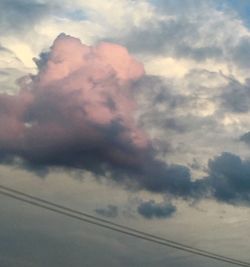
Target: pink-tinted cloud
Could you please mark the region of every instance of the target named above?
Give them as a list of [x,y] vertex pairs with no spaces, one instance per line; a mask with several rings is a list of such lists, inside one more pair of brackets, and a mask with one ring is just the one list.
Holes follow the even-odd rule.
[[14,159],[19,158],[25,166],[37,170],[41,168],[54,167],[87,169],[97,173],[104,173],[107,169],[114,180],[156,192],[170,192],[176,195],[189,195],[193,187],[188,169],[182,166],[169,166],[164,162],[155,159],[150,140],[145,133],[136,126],[135,116],[137,107],[134,95],[137,88],[135,82],[144,76],[144,69],[141,63],[132,57],[124,47],[109,43],[102,43],[92,47],[82,44],[79,39],[61,34],[55,41],[48,54],[44,54],[37,62],[39,67],[38,74],[31,77],[31,81],[21,80],[19,93],[12,96],[0,93],[0,161],[12,163]]
[[98,157],[103,158],[108,161],[116,161],[127,164],[133,164],[133,160],[129,159],[127,150],[141,151],[150,148],[150,143],[145,133],[137,128],[134,118],[136,108],[136,104],[133,97],[135,88],[132,83],[144,75],[144,67],[132,57],[124,47],[109,43],[102,43],[92,47],[82,44],[79,39],[61,34],[54,42],[45,64],[41,66],[37,75],[33,77],[31,82],[27,83],[23,82],[19,94],[11,96],[4,94],[0,94],[0,149],[13,156],[17,156],[29,161],[45,161],[49,158],[55,156],[55,166],[57,162],[55,153],[71,153],[70,148],[79,149],[83,150],[75,160],[80,165],[84,164],[82,154],[89,153],[94,150],[99,153]]
[[[47,167],[77,168],[90,170],[96,174],[109,174],[115,181],[137,188],[159,193],[169,193],[175,196],[200,198],[206,196],[212,196],[220,201],[235,202],[249,201],[247,175],[241,179],[242,184],[238,182],[238,176],[228,175],[227,166],[235,166],[248,175],[250,169],[247,162],[242,163],[239,157],[226,153],[209,162],[209,176],[196,181],[192,181],[189,169],[179,165],[170,165],[156,158],[149,139],[144,131],[138,128],[135,119],[137,107],[134,94],[138,87],[135,82],[144,76],[144,70],[142,65],[132,57],[124,47],[109,43],[102,43],[93,47],[84,45],[78,39],[62,34],[55,41],[49,53],[38,62],[39,69],[37,75],[19,80],[20,88],[19,92],[15,95],[0,94],[0,161],[11,164],[18,163],[27,168],[38,171],[47,171]],[[227,178],[228,184],[218,178],[218,169]],[[153,209],[158,208],[157,213],[162,213],[158,206]],[[153,216],[159,216],[154,212]],[[170,207],[172,213],[174,208]]]
[[46,96],[45,98],[52,96],[55,102],[62,100],[62,103],[54,103],[56,107],[60,109],[60,114],[72,122],[74,121],[78,128],[85,127],[89,124],[108,125],[115,121],[119,121],[123,127],[127,129],[126,133],[123,137],[131,141],[135,146],[145,147],[149,144],[146,137],[141,131],[136,128],[133,117],[136,107],[133,97],[133,86],[131,86],[131,82],[140,78],[144,73],[143,66],[133,58],[129,54],[125,48],[120,46],[108,43],[102,43],[94,47],[89,47],[81,43],[78,39],[63,35],[60,35],[55,41],[52,47],[49,59],[46,64],[34,80],[33,84],[36,101],[39,103],[42,97]]

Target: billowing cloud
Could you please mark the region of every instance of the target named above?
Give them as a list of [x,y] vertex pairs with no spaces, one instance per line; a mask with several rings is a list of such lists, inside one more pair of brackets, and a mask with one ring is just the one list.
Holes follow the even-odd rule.
[[41,67],[38,75],[32,77],[32,81],[28,83],[23,80],[19,94],[11,96],[6,94],[0,95],[1,109],[1,127],[0,133],[1,145],[1,155],[19,156],[32,164],[53,165],[72,165],[72,161],[79,166],[92,157],[90,151],[95,151],[96,159],[107,158],[111,161],[132,164],[132,160],[128,158],[129,151],[138,150],[147,150],[149,145],[146,135],[136,127],[133,117],[136,106],[133,97],[132,82],[142,76],[144,72],[142,65],[133,59],[124,48],[113,44],[103,43],[95,47],[89,47],[84,45],[77,39],[61,34],[54,43],[45,65]]
[[124,182],[130,186],[145,189],[156,192],[169,192],[175,195],[188,196],[193,192],[193,186],[188,168],[178,165],[168,165],[163,161],[155,159],[154,152],[151,142],[144,131],[138,128],[135,119],[136,103],[134,99],[135,90],[137,89],[135,81],[141,78],[144,74],[143,66],[133,58],[129,54],[125,48],[114,44],[104,43],[91,47],[82,44],[79,39],[62,34],[55,41],[49,53],[39,61],[39,71],[37,75],[31,77],[31,81],[25,78],[20,81],[21,90],[15,95],[0,94],[0,156],[3,162],[22,162],[23,166],[39,170],[49,167],[57,167],[86,169],[98,174],[110,174],[118,182]]
[[[239,177],[243,179],[239,170],[244,169],[243,174],[247,171],[247,164],[237,161],[235,157],[225,154],[209,162],[209,177],[193,181],[189,168],[179,164],[167,164],[165,160],[159,159],[153,141],[143,129],[139,127],[135,118],[138,104],[135,99],[136,90],[143,90],[144,81],[152,82],[156,80],[152,77],[145,77],[143,65],[132,57],[124,47],[110,43],[101,43],[94,46],[83,45],[79,39],[61,34],[55,41],[48,53],[43,54],[36,61],[38,65],[38,74],[23,78],[19,80],[20,89],[18,93],[11,95],[4,93],[0,94],[0,158],[3,163],[16,164],[29,168],[43,174],[51,168],[58,168],[88,170],[95,174],[110,177],[115,181],[125,185],[129,188],[147,190],[151,192],[167,194],[177,197],[188,198],[196,198],[212,196],[230,203],[230,197],[224,196],[220,185],[221,173],[225,170],[225,166],[231,167],[230,161],[236,162],[239,172],[230,171],[232,176],[226,176],[226,188]],[[190,99],[163,89],[161,82],[157,79],[158,88],[152,87],[152,95],[156,97],[151,103],[157,103],[163,101],[169,104],[170,110],[174,110],[181,106],[190,105]],[[166,117],[164,127],[181,133],[187,131],[189,126],[184,123],[186,117]],[[246,193],[236,186],[231,188],[236,195],[231,199],[246,199]],[[194,117],[194,121],[201,120]]]
[[217,200],[233,204],[249,204],[250,198],[250,162],[246,160],[242,160],[240,157],[230,153],[224,153],[220,155],[209,161],[208,167],[209,175],[207,182],[209,183],[211,190],[212,194]]
[[161,203],[157,203],[153,200],[149,200],[149,201],[142,202],[138,207],[137,209],[138,213],[144,217],[144,218],[149,219],[158,218],[158,219],[171,217],[176,210],[176,208],[173,204],[166,202]]
[[[167,218],[175,215],[176,208],[168,201],[171,197],[183,198],[172,203],[179,203],[185,200],[210,199],[235,205],[249,205],[250,177],[249,151],[250,137],[249,43],[249,26],[237,13],[237,8],[230,9],[232,1],[244,7],[243,1],[208,0],[204,1],[182,0],[130,0],[91,1],[73,0],[1,0],[0,8],[0,162],[11,166],[2,166],[2,174],[6,182],[26,190],[44,188],[43,193],[59,202],[72,196],[70,205],[80,203],[81,209],[93,210],[98,215],[113,218],[118,216],[117,204],[120,210],[131,194],[111,185],[115,182],[136,194],[141,199],[165,199],[166,203],[155,201],[129,202],[125,216],[133,217],[136,207],[139,215],[147,219]],[[211,200],[200,203],[207,213],[205,224],[200,212],[183,205],[177,219],[180,224],[170,220],[172,235],[180,234],[180,227],[184,226],[181,235],[184,239],[201,244],[201,233],[207,232],[208,225],[236,224],[242,226],[242,221],[247,219],[247,213],[241,208],[218,206]],[[15,261],[18,241],[25,239],[12,234],[12,229],[4,226],[9,226],[9,208],[6,223],[2,224],[4,234],[1,239],[7,256],[2,259],[3,265],[27,265],[37,259],[28,256],[27,261]],[[121,255],[113,259],[112,265],[138,265],[145,266],[155,262],[143,256],[129,262]],[[15,176],[19,177],[27,173],[19,170],[13,171],[13,165],[29,169],[41,175],[52,174],[42,184],[28,174],[16,184]],[[64,170],[76,170],[87,177],[82,187],[65,177]],[[184,236],[191,216],[198,233],[194,236]],[[87,244],[87,253],[75,260],[76,264],[89,257],[96,248]],[[107,193],[100,184],[93,185],[94,176],[98,180],[106,176]],[[61,31],[81,39],[85,46],[78,39],[63,35],[58,36],[49,52],[47,48]],[[47,265],[67,265],[70,259],[56,262],[51,257]],[[228,240],[225,226],[216,240]],[[166,229],[166,221],[156,220],[160,231]],[[173,265],[187,265],[186,259],[177,262],[174,254]],[[48,242],[57,238],[47,238],[43,228],[42,235],[47,239],[44,247],[47,252]],[[246,236],[244,231],[237,231],[238,241]],[[38,73],[18,80],[16,85],[15,80],[27,73]],[[143,66],[130,53],[142,61],[148,75],[144,74]],[[101,255],[110,255],[100,247]],[[125,240],[121,240],[123,254]],[[164,266],[166,257],[158,265]],[[74,242],[75,228],[71,235]],[[42,51],[39,58],[31,61]],[[229,8],[224,10],[225,2]],[[78,251],[75,246],[71,251]]]
[[[19,80],[20,90],[16,95],[0,94],[0,157],[2,162],[11,164],[18,163],[43,175],[51,167],[59,167],[69,169],[89,170],[94,173],[109,176],[115,181],[137,189],[145,189],[152,192],[167,193],[182,197],[198,196],[203,193],[204,189],[200,182],[192,181],[190,172],[187,167],[176,164],[168,164],[164,161],[156,158],[152,142],[145,132],[138,127],[135,119],[137,104],[134,96],[137,90],[142,90],[143,83],[137,83],[138,79],[142,79],[144,75],[143,66],[132,57],[124,47],[109,43],[102,43],[92,47],[84,45],[78,39],[62,34],[55,41],[50,52],[44,53],[36,61],[38,65],[38,74]],[[170,101],[170,106],[172,107],[185,102],[182,97],[167,94],[160,98]],[[168,120],[168,125],[172,122]]]

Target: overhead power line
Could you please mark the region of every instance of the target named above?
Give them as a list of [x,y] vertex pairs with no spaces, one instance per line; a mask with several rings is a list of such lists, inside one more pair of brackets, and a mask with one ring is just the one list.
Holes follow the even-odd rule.
[[145,240],[159,244],[165,246],[177,249],[191,253],[197,255],[205,257],[219,261],[225,262],[239,266],[250,267],[250,263],[242,261],[232,258],[224,256],[204,250],[185,245],[180,243],[145,232],[132,228],[118,224],[112,222],[74,209],[60,205],[50,201],[45,200],[11,188],[6,186],[0,185],[0,194],[41,208],[69,217],[85,222],[105,228],[114,231]]
[[[41,202],[45,204],[51,205],[54,207],[65,210],[72,213],[86,217],[90,219],[92,219],[100,221],[116,227],[131,231],[141,235],[144,235],[148,237],[161,240],[171,244],[187,248],[188,249],[195,250],[200,252],[209,254],[213,256],[217,256],[222,257],[223,256],[210,252],[200,249],[199,249],[189,246],[164,238],[151,234],[129,227],[106,220],[102,218],[91,215],[90,214],[75,210],[71,208],[61,205],[42,199],[38,197],[32,196],[23,192],[1,185],[0,184],[0,188],[15,194],[26,197],[33,200]],[[227,259],[234,260],[234,259],[227,257],[223,257]]]

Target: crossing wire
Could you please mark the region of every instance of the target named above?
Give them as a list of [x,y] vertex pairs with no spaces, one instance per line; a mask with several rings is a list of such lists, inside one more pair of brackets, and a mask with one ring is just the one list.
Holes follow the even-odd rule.
[[154,235],[132,228],[128,227],[108,221],[92,215],[79,211],[39,198],[11,188],[6,186],[0,185],[0,194],[4,195],[29,204],[42,208],[85,222],[118,232],[135,237],[166,246],[184,251],[201,256],[233,264],[240,266],[250,267],[250,263],[238,260],[233,258],[227,257],[189,246],[164,238]]

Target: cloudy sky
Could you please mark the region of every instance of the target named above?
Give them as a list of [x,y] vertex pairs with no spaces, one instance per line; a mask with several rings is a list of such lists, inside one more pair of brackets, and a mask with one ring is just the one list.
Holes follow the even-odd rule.
[[[0,0],[0,178],[1,184],[107,219],[199,248],[249,262],[250,170],[250,5],[248,0],[92,0]],[[88,266],[130,267],[168,266],[175,267],[194,266],[229,266],[222,263],[138,240],[69,219],[1,196],[0,245],[0,265],[4,267],[45,266],[49,267]]]

